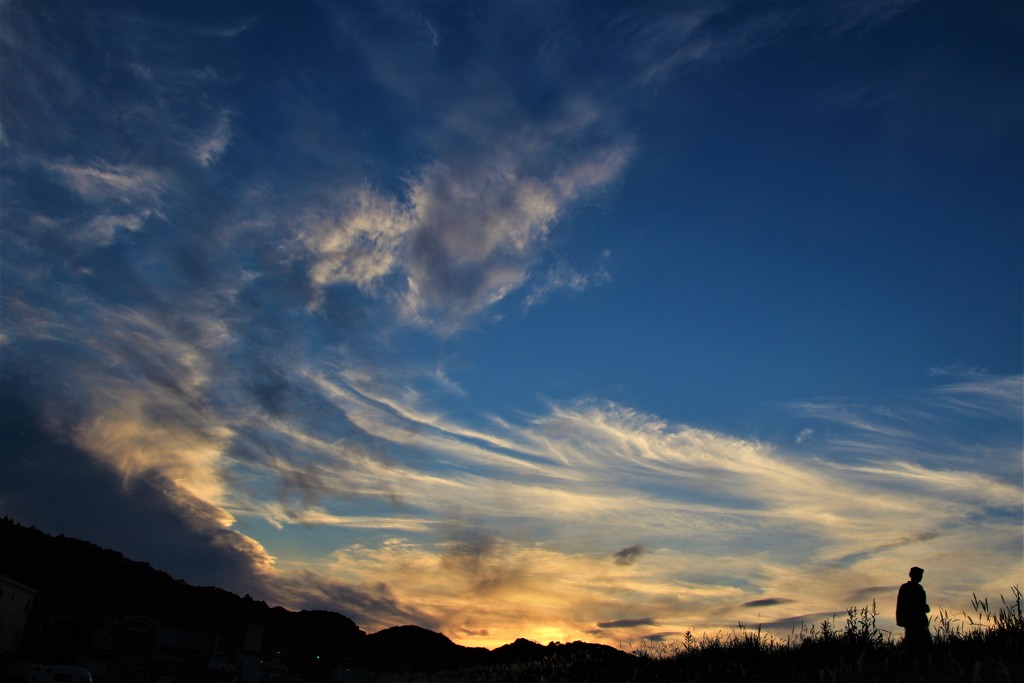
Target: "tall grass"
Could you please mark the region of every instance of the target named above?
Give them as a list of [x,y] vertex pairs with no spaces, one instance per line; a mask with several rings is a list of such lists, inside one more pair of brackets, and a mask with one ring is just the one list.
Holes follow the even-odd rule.
[[849,607],[844,624],[837,625],[835,619],[825,620],[782,639],[742,624],[728,634],[698,635],[687,632],[681,640],[668,643],[646,641],[623,657],[598,657],[580,654],[552,655],[540,660],[431,674],[382,677],[377,681],[416,681],[422,683],[520,683],[595,682],[706,683],[723,681],[852,682],[929,682],[1015,683],[1024,679],[1024,601],[1020,588],[1013,586],[1009,601],[1001,596],[1001,605],[992,609],[987,599],[973,598],[973,614],[952,615],[940,609],[932,622],[933,641],[930,647],[909,651],[901,639],[877,627],[877,606]]

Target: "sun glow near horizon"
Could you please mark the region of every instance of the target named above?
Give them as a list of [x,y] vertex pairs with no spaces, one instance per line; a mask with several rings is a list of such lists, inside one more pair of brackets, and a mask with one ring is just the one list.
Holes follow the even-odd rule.
[[[391,608],[355,619],[368,631],[409,622],[439,630],[461,644],[492,648],[524,636],[539,642],[585,640],[613,645],[644,640],[679,640],[686,632],[715,634],[743,624],[786,635],[800,619],[809,625],[877,600],[880,624],[892,629],[891,603],[909,564],[932,565],[934,602],[953,610],[964,610],[971,596],[956,589],[968,585],[972,591],[1004,591],[1015,582],[1014,539],[1020,529],[1011,517],[1020,489],[993,476],[927,468],[896,462],[881,466],[867,451],[892,452],[892,445],[870,445],[881,431],[849,416],[838,447],[848,449],[859,433],[862,465],[828,458],[829,445],[791,450],[666,422],[609,404],[586,403],[553,407],[549,414],[480,438],[482,432],[438,415],[436,433],[413,407],[399,410],[394,402],[374,400],[361,419],[368,434],[416,434],[420,455],[387,464],[387,493],[410,518],[351,517],[320,505],[303,515],[277,507],[272,520],[256,507],[244,517],[274,521],[269,542],[295,524],[337,541],[329,555],[304,559],[305,585],[290,581],[273,593],[288,606],[328,604],[334,586],[344,585]],[[994,559],[983,572],[969,555],[947,551],[948,543]],[[338,461],[336,473],[324,465],[318,481],[341,480],[353,463]],[[1008,518],[980,526],[968,520],[994,509],[1003,509]],[[419,470],[425,462],[438,466],[430,451],[446,460],[443,477]],[[531,457],[529,468],[516,466],[515,442]],[[385,495],[382,489],[360,485],[351,496]],[[479,466],[498,468],[499,476],[479,477]],[[418,432],[396,426],[395,420],[415,420]],[[371,426],[377,415],[391,426],[381,432]],[[939,415],[914,416],[930,424]]]

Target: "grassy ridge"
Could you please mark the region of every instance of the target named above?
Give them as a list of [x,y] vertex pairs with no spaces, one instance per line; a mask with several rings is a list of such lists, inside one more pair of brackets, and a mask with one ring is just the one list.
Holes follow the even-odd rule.
[[1024,680],[1024,601],[1019,587],[1012,588],[1012,600],[1003,599],[1001,606],[991,611],[987,600],[973,599],[976,615],[951,615],[940,610],[933,622],[934,640],[930,648],[910,652],[901,641],[876,628],[876,606],[848,609],[845,626],[837,627],[834,621],[826,621],[781,640],[760,631],[741,627],[729,634],[697,637],[688,633],[683,641],[672,643],[645,643],[630,655],[618,657],[586,652],[552,656],[539,660],[423,675],[408,674],[375,679],[383,682],[450,683],[530,683],[628,681],[660,683],[737,681],[850,682],[911,682],[996,681],[1009,683]]

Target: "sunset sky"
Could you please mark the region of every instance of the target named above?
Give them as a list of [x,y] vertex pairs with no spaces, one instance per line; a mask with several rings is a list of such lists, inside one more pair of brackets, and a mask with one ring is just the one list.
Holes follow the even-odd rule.
[[1024,581],[1022,366],[1024,359],[1024,7],[1018,1],[652,2],[144,2],[0,0],[0,295],[0,513],[50,532],[85,538],[196,584],[216,585],[293,609],[336,609],[368,631],[415,623],[468,645],[584,640],[624,647],[749,624],[784,634],[876,599],[882,628],[892,629],[896,587],[920,564],[932,609],[964,610],[974,593],[996,599]]

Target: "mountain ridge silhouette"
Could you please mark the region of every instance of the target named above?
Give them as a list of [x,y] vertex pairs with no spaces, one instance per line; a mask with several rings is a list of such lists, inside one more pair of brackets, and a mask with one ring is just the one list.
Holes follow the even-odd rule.
[[[308,680],[329,680],[331,671],[338,666],[385,671],[432,671],[517,662],[585,651],[592,658],[634,657],[609,646],[580,642],[545,646],[522,638],[493,650],[456,644],[443,634],[413,625],[394,626],[367,635],[353,620],[337,612],[322,610],[293,611],[213,586],[193,586],[143,562],[128,559],[121,553],[77,538],[51,535],[3,516],[0,523],[0,574],[38,592],[20,656],[75,661],[87,648],[88,639],[109,619],[146,616],[183,630],[219,634],[221,646],[243,650],[243,637],[252,624],[262,628],[261,651],[283,656],[293,672]],[[54,636],[53,623],[65,623],[64,630]],[[79,625],[67,635],[69,620]]]

